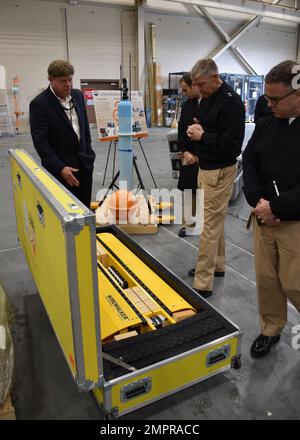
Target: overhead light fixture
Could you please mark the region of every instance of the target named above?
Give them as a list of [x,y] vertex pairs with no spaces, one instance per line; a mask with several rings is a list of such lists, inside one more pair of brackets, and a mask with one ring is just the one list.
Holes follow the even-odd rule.
[[77,0],[69,0],[69,4],[72,5],[77,5]]

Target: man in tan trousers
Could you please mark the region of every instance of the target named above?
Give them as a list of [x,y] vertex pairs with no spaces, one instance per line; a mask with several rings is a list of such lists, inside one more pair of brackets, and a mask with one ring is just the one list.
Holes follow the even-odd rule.
[[254,226],[254,237],[258,303],[261,330],[261,334],[256,338],[251,347],[251,356],[258,358],[268,354],[272,345],[280,340],[280,334],[287,321],[287,299],[300,311],[300,123],[300,85],[298,81],[300,68],[295,61],[287,60],[272,68],[265,78],[265,97],[273,113],[258,121],[254,132],[243,155],[244,185],[245,195],[249,204],[253,207],[252,215]]
[[[198,157],[199,165],[198,187],[204,190],[204,227],[200,236],[199,253],[196,268],[189,271],[189,275],[194,277],[194,289],[205,298],[212,296],[214,276],[224,276],[225,268],[224,222],[229,200],[231,196],[234,182],[236,176],[237,158],[240,154],[244,136],[245,124],[244,106],[238,94],[224,81],[220,79],[217,64],[211,59],[204,59],[197,62],[191,71],[191,77],[195,88],[202,96],[199,108],[198,118],[194,120],[195,124],[188,126],[187,134],[193,142],[194,153]],[[193,160],[192,152],[186,151],[183,156],[186,162]]]

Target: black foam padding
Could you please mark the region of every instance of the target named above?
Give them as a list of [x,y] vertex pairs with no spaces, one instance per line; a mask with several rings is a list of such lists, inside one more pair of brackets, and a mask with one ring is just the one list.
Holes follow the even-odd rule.
[[[175,324],[164,327],[158,330],[143,334],[123,340],[111,342],[103,345],[103,351],[118,359],[122,358],[122,360],[138,369],[140,369],[183,353],[192,349],[198,348],[207,343],[212,342],[222,337],[229,335],[237,330],[237,329],[218,313],[212,313],[208,311],[203,311],[198,314]],[[104,376],[107,381],[130,372],[125,369],[104,359]]]

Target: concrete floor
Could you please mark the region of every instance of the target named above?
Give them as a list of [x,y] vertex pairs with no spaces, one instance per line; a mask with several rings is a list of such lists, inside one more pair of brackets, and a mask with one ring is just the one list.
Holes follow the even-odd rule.
[[[128,415],[122,419],[162,420],[245,419],[300,419],[300,396],[299,351],[292,348],[292,326],[300,323],[300,315],[289,305],[289,320],[283,332],[281,341],[265,359],[253,360],[249,354],[250,344],[259,332],[257,311],[252,234],[245,229],[249,208],[242,194],[235,202],[230,204],[226,220],[226,278],[215,280],[214,293],[209,300],[220,312],[239,325],[244,334],[242,344],[242,369],[231,370]],[[36,157],[29,134],[21,134],[12,138],[0,138],[0,207],[1,211],[0,234],[0,279],[15,309],[15,322],[13,333],[15,348],[15,374],[12,397],[18,419],[101,419],[101,415],[91,394],[82,394],[77,391],[38,295],[22,251],[17,240],[15,220],[7,152],[9,148],[23,148]],[[191,286],[192,279],[187,276],[187,270],[194,266],[197,255],[198,237],[179,238],[177,233],[181,225],[159,226],[158,235],[146,236],[132,236],[138,243]],[[167,128],[152,128],[143,145],[160,188],[174,188],[178,183],[172,178],[168,144],[166,138]],[[95,167],[93,195],[101,188],[108,145],[99,143],[96,139],[96,130],[92,129],[94,145],[97,156]],[[139,167],[147,188],[151,188],[151,180],[138,146],[135,146]],[[249,123],[246,138],[251,134],[253,127]]]

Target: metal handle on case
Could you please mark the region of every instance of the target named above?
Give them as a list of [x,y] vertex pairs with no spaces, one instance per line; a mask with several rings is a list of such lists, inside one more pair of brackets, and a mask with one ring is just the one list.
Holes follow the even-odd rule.
[[206,367],[209,367],[215,364],[223,361],[229,358],[230,352],[230,346],[231,345],[227,344],[223,346],[211,351],[207,353],[206,362]]
[[21,177],[19,173],[17,173],[16,177],[17,177],[19,188],[22,189],[22,181]]
[[43,227],[45,227],[45,220],[44,211],[42,207],[39,202],[38,202],[36,206],[38,211],[38,216],[39,220]]
[[146,377],[144,378],[139,380],[135,382],[128,384],[121,388],[121,400],[123,403],[128,401],[129,400],[147,393],[151,391],[152,387],[152,384],[151,377]]

